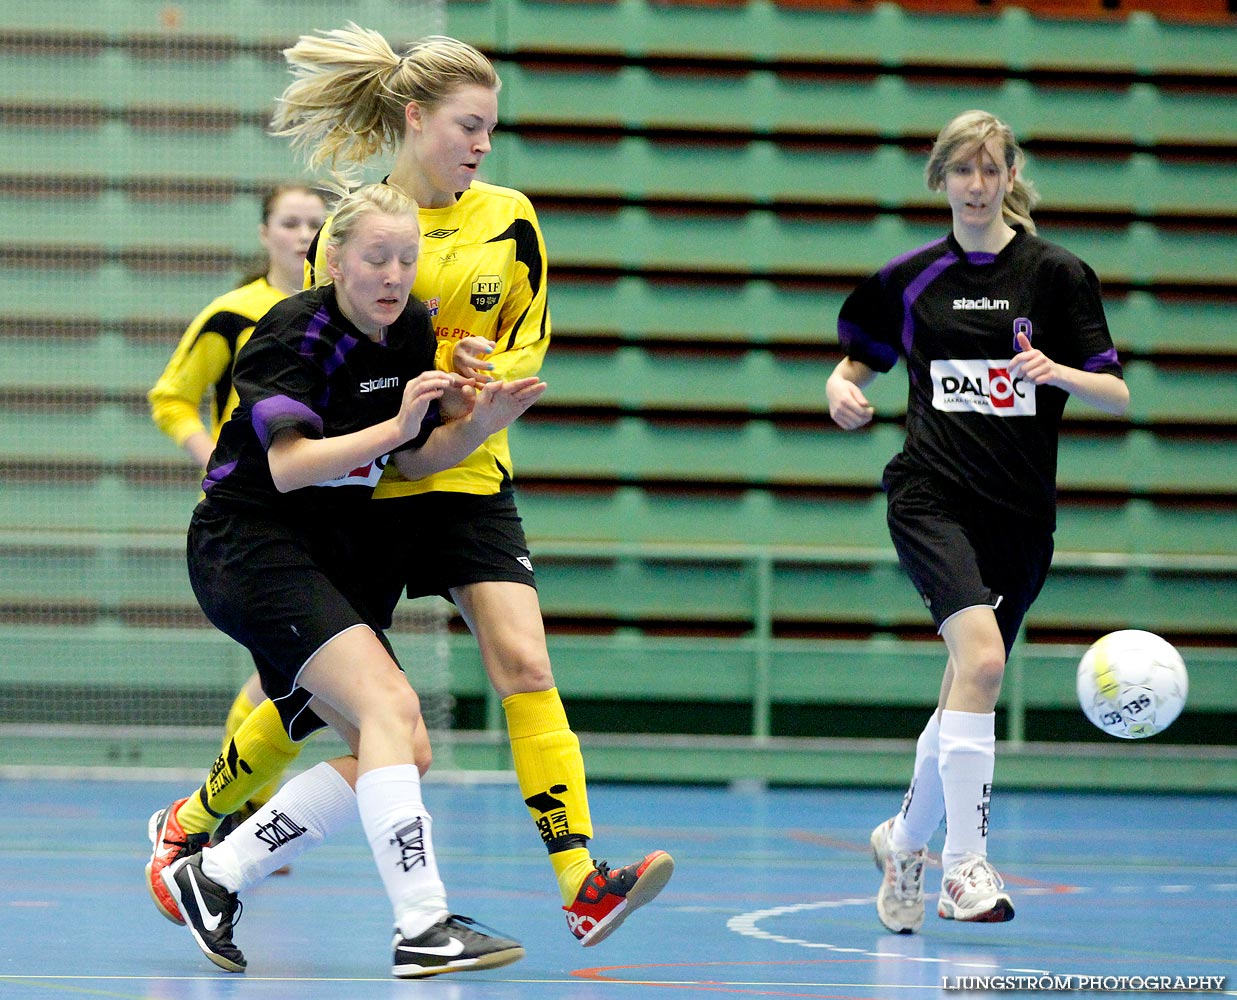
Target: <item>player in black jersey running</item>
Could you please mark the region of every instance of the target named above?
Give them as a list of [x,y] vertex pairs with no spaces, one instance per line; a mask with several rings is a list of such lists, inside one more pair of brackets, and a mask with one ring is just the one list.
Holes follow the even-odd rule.
[[1024,157],[1008,126],[984,111],[969,111],[950,121],[937,138],[925,171],[929,189],[946,193],[953,227],[945,237],[891,260],[844,301],[837,324],[844,355],[825,386],[833,420],[846,431],[863,427],[874,417],[863,388],[903,356],[910,376],[905,445],[884,470],[889,530],[900,560],[928,609],[948,651],[938,707],[918,741],[913,778],[899,814],[877,826],[870,836],[874,857],[884,876],[877,898],[878,918],[892,932],[913,933],[923,924],[926,844],[946,819],[938,916],[962,921],[997,922],[1013,919],[1014,905],[986,856],[995,747],[994,712],[1008,655],[1026,612],[1042,587],[1053,553],[1058,425],[1069,396],[1113,415],[1123,415],[1130,400],[1104,316],[1098,279],[1090,267],[1061,247],[1039,238],[1030,215],[1036,194],[1022,175]]
[[[531,405],[546,387],[535,378],[488,384],[478,392],[459,376],[433,370],[434,339],[427,311],[410,293],[417,267],[420,236],[414,201],[388,185],[369,185],[341,200],[326,255],[328,281],[277,303],[258,323],[233,368],[239,403],[221,431],[188,532],[188,565],[193,590],[210,621],[249,650],[287,738],[296,741],[329,723],[349,745],[353,755],[318,765],[289,782],[250,823],[262,827],[250,838],[244,825],[219,847],[196,853],[182,832],[184,853],[161,870],[156,901],[168,917],[182,916],[207,957],[227,971],[243,971],[246,961],[231,939],[239,890],[252,882],[266,858],[281,845],[312,846],[359,813],[395,917],[394,974],[405,978],[506,965],[524,955],[517,942],[484,932],[450,912],[433,851],[430,817],[422,800],[419,771],[429,765],[429,747],[417,699],[383,634],[366,576],[374,564],[362,534],[375,484],[390,460],[415,477],[450,467]],[[177,822],[170,806],[150,820],[161,843],[176,835]]]

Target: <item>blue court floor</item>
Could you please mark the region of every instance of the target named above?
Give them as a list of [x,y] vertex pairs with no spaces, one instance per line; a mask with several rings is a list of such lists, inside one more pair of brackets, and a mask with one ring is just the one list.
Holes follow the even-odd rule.
[[[526,959],[504,969],[406,983],[390,979],[390,913],[359,826],[300,861],[292,873],[250,890],[236,936],[250,963],[246,975],[220,973],[199,953],[187,932],[158,916],[143,885],[148,814],[189,790],[185,781],[0,779],[0,1000],[47,998],[346,1000],[422,997],[440,1000],[645,1000],[676,997],[913,998],[952,995],[964,976],[1062,986],[1068,981],[1078,996],[1127,982],[1116,977],[1221,977],[1227,996],[1237,995],[1237,800],[1221,797],[996,793],[989,853],[1014,896],[1017,918],[1003,925],[960,925],[936,919],[932,903],[921,935],[891,936],[876,921],[873,900],[879,880],[866,843],[871,828],[898,808],[897,791],[598,785],[590,789],[598,855],[621,865],[656,847],[672,851],[679,867],[664,893],[597,948],[583,949],[568,934],[550,869],[513,783],[427,783],[424,796],[435,818],[434,837],[451,907],[523,940]],[[1005,996],[1031,996],[1033,989],[1001,990]],[[940,869],[928,869],[932,891]]]

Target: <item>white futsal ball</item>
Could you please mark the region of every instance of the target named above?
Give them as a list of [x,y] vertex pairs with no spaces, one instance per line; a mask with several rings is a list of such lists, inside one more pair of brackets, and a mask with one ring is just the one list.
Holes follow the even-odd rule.
[[1088,649],[1079,663],[1076,684],[1080,706],[1088,719],[1107,734],[1124,739],[1141,739],[1165,730],[1182,711],[1188,694],[1188,676],[1184,662],[1175,648],[1158,635],[1143,630],[1121,630],[1103,636]]

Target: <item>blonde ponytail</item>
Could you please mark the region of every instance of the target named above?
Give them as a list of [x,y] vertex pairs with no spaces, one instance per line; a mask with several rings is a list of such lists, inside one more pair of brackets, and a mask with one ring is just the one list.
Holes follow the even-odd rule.
[[379,153],[398,149],[405,135],[405,107],[414,101],[430,112],[462,85],[477,84],[497,91],[502,85],[490,61],[471,45],[443,36],[430,36],[415,43],[400,57],[381,34],[349,22],[345,27],[304,36],[283,53],[295,78],[278,99],[271,126],[272,134],[291,139],[292,145],[312,170],[325,167],[335,176],[335,186],[346,188],[355,182],[361,166]]

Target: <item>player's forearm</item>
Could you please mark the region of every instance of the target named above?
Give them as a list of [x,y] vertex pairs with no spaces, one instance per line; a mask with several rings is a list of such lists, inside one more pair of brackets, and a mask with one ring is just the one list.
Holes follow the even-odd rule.
[[453,467],[465,459],[482,444],[489,435],[469,417],[437,427],[421,447],[397,452],[393,457],[397,470],[406,480],[413,481]]
[[851,383],[861,389],[866,388],[876,378],[877,372],[866,365],[847,356],[840,361],[830,375],[830,379],[837,378]]
[[1120,416],[1126,412],[1130,399],[1128,388],[1124,380],[1112,374],[1088,372],[1058,365],[1057,377],[1053,380],[1056,386],[1068,392],[1071,397],[1111,415]]
[[338,479],[388,453],[403,443],[397,423],[393,418],[353,433],[329,438],[307,438],[294,431],[286,430],[276,435],[268,450],[268,460],[274,485],[281,493]]

